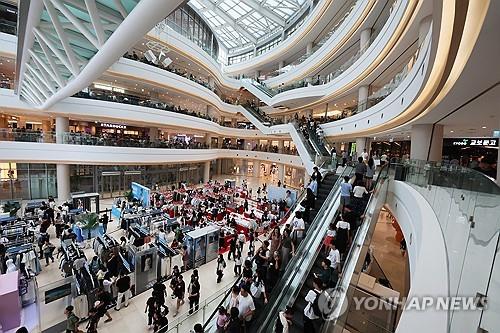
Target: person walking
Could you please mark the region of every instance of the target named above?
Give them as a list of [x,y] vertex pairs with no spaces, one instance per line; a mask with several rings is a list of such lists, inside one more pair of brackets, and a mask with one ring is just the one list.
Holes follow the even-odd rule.
[[181,274],[177,278],[177,284],[176,284],[174,293],[177,299],[176,306],[176,311],[174,315],[172,316],[176,317],[179,312],[180,307],[186,302],[184,300],[186,288],[185,287],[185,283]]
[[194,275],[191,276],[191,281],[188,287],[188,295],[189,305],[190,307],[189,314],[191,314],[199,309],[200,293],[200,288],[201,290],[200,284],[198,280],[198,276]]
[[223,271],[226,266],[226,263],[224,259],[222,254],[219,254],[219,257],[217,261],[217,272],[216,270],[217,278],[217,283],[220,283],[223,276]]
[[235,255],[235,259],[234,270],[235,276],[237,276],[241,275],[242,263],[241,254],[242,253],[238,251]]
[[101,221],[103,228],[104,234],[106,234],[107,233],[107,229],[109,221],[109,217],[108,217],[107,213],[104,213],[104,214],[101,219]]
[[74,307],[70,305],[66,307],[64,313],[67,317],[66,322],[66,333],[77,333],[81,331],[78,328],[80,319],[73,313],[74,309]]
[[146,302],[146,306],[145,311],[148,315],[148,327],[151,328],[153,324],[154,318],[155,313],[160,312],[159,307],[157,303],[157,299],[153,296],[150,296]]
[[121,309],[122,299],[125,298],[124,306],[128,308],[129,301],[131,294],[130,288],[131,284],[131,280],[129,276],[122,273],[121,275],[120,273],[120,278],[116,281],[116,285],[118,290],[117,300],[117,304],[115,308],[116,311],[119,311]]
[[361,181],[362,181],[367,171],[367,167],[363,159],[363,157],[359,157],[358,160],[358,162],[355,167],[355,176],[356,182]]
[[231,260],[231,256],[235,261],[235,258],[237,250],[237,235],[235,234],[231,237],[230,242],[230,248],[228,254],[228,260]]
[[88,320],[86,328],[87,328],[87,333],[97,333],[97,327],[99,319],[98,314],[98,310],[94,307],[90,309],[89,312]]
[[49,259],[51,259],[52,263],[54,262],[53,253],[55,246],[48,240],[50,239],[46,239],[45,242],[42,247],[42,250],[45,258],[46,266],[49,266]]
[[161,311],[161,308],[163,308],[164,313],[168,313],[168,308],[165,304],[165,299],[167,296],[166,287],[160,280],[156,280],[158,281],[153,285],[153,289],[152,296],[155,298],[158,311]]

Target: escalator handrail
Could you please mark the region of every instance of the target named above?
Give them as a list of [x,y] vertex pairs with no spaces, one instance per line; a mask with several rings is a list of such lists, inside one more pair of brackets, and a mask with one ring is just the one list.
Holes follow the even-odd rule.
[[[270,302],[266,305],[254,322],[252,327],[258,327],[258,332],[266,332],[266,327],[273,325],[277,314],[282,308],[280,304],[287,295],[285,291],[290,289],[292,282],[298,279],[305,280],[308,274],[298,276],[300,270],[307,266],[306,272],[310,272],[310,268],[314,263],[314,259],[307,262],[308,258],[308,253],[310,253],[312,248],[310,243],[317,241],[318,236],[322,242],[323,235],[320,236],[317,234],[322,233],[322,227],[330,225],[323,220],[327,219],[332,207],[331,203],[338,199],[340,195],[340,185],[345,175],[352,175],[353,171],[353,167],[346,167],[343,173],[337,180],[309,228],[304,239],[301,242],[295,252],[295,256],[291,258],[280,279],[273,289],[269,298]],[[298,283],[303,284],[304,280]]]
[[[354,250],[360,247],[364,242],[366,238],[367,234],[363,234],[365,238],[361,239],[363,236],[361,232],[360,233],[361,228],[365,223],[367,219],[371,218],[368,212],[373,200],[378,199],[378,195],[374,195],[380,191],[380,186],[384,183],[380,181],[388,178],[388,165],[384,165],[381,169],[377,178],[374,184],[374,188],[373,192],[370,196],[362,216],[364,216],[363,221],[357,231],[352,242],[343,265],[342,275],[337,284],[335,289],[335,293],[339,293],[339,286],[347,284],[349,285],[352,278],[353,274],[346,274],[345,269],[349,264],[354,259],[357,263],[360,258],[359,255],[355,258]],[[343,303],[338,301],[341,299],[337,297],[335,300],[335,306],[331,309],[340,311],[338,305]],[[326,326],[324,324],[320,332],[327,332],[327,331]],[[336,317],[335,321],[325,321],[325,323],[335,323],[338,317]],[[353,246],[357,244],[359,246]],[[345,281],[349,281],[349,284]]]

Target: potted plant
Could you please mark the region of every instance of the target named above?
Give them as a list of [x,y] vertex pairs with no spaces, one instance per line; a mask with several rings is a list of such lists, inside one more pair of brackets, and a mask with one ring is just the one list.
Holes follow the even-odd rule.
[[88,214],[83,214],[79,215],[78,221],[76,221],[80,223],[80,228],[87,231],[87,233],[81,233],[87,235],[86,239],[90,239],[99,235],[100,234],[100,230],[99,217],[97,213],[86,213]]

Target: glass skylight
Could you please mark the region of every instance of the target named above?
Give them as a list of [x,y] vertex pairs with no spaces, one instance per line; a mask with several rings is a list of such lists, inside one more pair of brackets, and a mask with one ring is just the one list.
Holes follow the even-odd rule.
[[310,2],[306,0],[202,0],[190,0],[189,5],[202,15],[211,27],[221,43],[228,49],[236,48],[251,45],[256,45],[259,40],[284,28],[291,16],[295,14],[305,5]]

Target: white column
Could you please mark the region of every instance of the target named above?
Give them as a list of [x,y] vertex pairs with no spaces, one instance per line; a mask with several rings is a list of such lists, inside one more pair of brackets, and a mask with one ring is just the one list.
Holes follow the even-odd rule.
[[306,45],[306,55],[309,56],[312,52],[313,44],[314,43],[310,42]]
[[211,148],[211,145],[212,137],[210,133],[206,133],[205,138],[205,144],[209,147],[207,148]]
[[151,127],[149,130],[149,134],[150,142],[157,142],[158,140],[158,128],[156,127]]
[[359,158],[361,155],[362,157],[363,150],[366,149],[367,139],[364,137],[360,137],[356,138],[356,158]]
[[258,56],[257,55],[257,48],[258,47],[254,46],[253,53],[254,57]]
[[69,118],[65,117],[56,117],[56,143],[60,144],[64,143],[64,137],[65,133],[69,132]]
[[420,46],[423,42],[431,26],[432,20],[432,15],[430,15],[425,17],[420,21],[419,25],[419,29],[418,44]]
[[211,105],[207,105],[206,114],[209,117],[214,118],[216,117],[216,113],[215,108]]
[[215,81],[213,77],[209,76],[208,79],[208,85],[212,88],[216,87],[215,86]]
[[70,199],[70,166],[65,164],[56,164],[57,189],[57,193],[58,201],[62,202]]
[[411,143],[410,158],[412,159],[434,161],[441,161],[442,157],[443,137],[443,125],[423,124],[413,125],[411,131]]
[[362,85],[364,86],[360,86],[358,90],[358,110],[361,111],[362,111],[366,109],[366,103],[368,99],[369,90],[369,86],[367,85]]
[[284,66],[285,68],[285,61],[283,60],[281,61],[280,61],[278,65],[278,69],[281,70]]
[[285,167],[284,164],[277,164],[278,178],[281,182],[282,185],[284,182]]
[[367,28],[367,29],[361,31],[360,38],[360,49],[363,53],[369,45],[370,44],[371,32],[371,28]]
[[[283,153],[284,143],[284,141],[282,140],[278,140],[278,149],[279,153]],[[285,122],[286,124],[286,121]]]
[[210,180],[210,171],[211,161],[206,161],[204,167],[204,176],[203,180],[205,184],[206,183]]
[[258,69],[256,72],[255,70],[254,79],[257,80],[258,80],[260,76],[261,73]]

